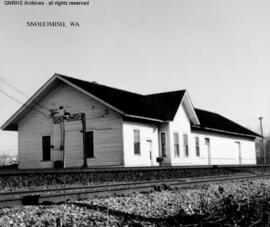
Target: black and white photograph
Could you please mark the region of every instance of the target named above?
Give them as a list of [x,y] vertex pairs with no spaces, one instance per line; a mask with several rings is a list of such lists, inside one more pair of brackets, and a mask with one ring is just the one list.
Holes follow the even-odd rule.
[[249,227],[270,226],[270,7],[270,2],[265,0],[40,0],[2,0],[0,4],[0,227],[86,227],[90,226],[141,227]]

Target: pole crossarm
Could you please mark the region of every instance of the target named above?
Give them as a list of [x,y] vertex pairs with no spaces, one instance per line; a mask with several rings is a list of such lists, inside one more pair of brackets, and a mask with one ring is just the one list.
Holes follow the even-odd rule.
[[54,116],[53,119],[53,123],[55,124],[65,121],[70,122],[68,121],[73,121],[82,120],[82,119],[85,114],[83,113],[72,113],[74,114],[62,115]]

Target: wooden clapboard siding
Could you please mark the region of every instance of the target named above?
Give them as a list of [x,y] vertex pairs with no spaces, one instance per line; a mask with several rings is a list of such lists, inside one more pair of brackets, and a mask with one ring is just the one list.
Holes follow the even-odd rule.
[[[50,129],[51,123],[48,119],[49,117],[49,113],[47,118],[41,114],[35,111],[31,110],[28,115],[27,115],[20,121],[18,125],[19,137],[19,162],[20,160],[19,167],[22,168],[40,168],[42,165],[41,161],[42,159],[42,136],[48,135],[52,134]],[[36,110],[45,111],[40,108],[35,107]]]
[[[66,84],[61,82],[43,97],[38,104],[49,109],[61,106],[63,106],[67,112],[74,113],[85,112],[86,116],[86,129],[90,131],[94,131],[94,152],[95,158],[88,159],[89,166],[98,165],[122,165],[122,116],[113,110],[107,107],[99,102]],[[41,164],[42,156],[42,136],[51,135],[51,142],[54,147],[51,150],[52,161],[61,159],[60,145],[61,137],[60,124],[53,124],[48,110],[44,109],[39,106],[35,106],[34,108],[45,113],[47,117],[35,111],[31,110],[24,118],[20,120],[18,129],[19,133],[19,146],[20,168],[38,168],[47,165]],[[81,167],[83,160],[82,126],[81,121],[75,121],[71,122],[65,122],[65,155],[66,167]]]

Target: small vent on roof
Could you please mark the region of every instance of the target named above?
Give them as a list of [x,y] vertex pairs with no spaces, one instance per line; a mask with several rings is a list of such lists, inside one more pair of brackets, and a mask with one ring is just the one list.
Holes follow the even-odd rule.
[[91,82],[94,84],[98,84],[98,82],[94,81]]

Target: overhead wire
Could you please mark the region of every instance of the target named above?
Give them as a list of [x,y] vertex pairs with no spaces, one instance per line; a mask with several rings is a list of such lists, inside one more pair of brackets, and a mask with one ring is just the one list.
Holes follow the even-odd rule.
[[[26,94],[15,87],[9,83],[4,79],[1,77],[0,76],[0,80],[9,87],[17,92],[27,98],[29,98],[29,95]],[[35,103],[35,105],[36,105],[42,108],[50,111],[50,109],[41,105],[34,101],[31,101]]]
[[5,80],[1,77],[0,76],[0,80],[9,87],[16,91],[27,98],[30,97],[28,95],[18,89],[12,85],[10,84]]
[[13,97],[1,89],[0,88],[0,92],[14,101],[15,101],[20,104],[35,111],[40,113],[45,117],[47,118],[47,115],[44,113],[28,105],[27,105]]

